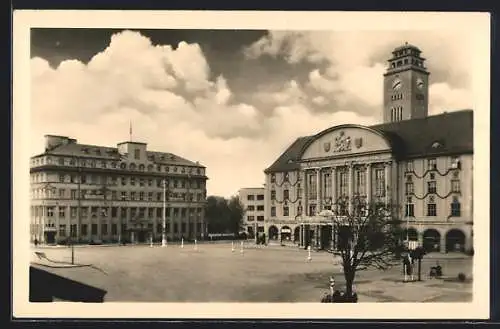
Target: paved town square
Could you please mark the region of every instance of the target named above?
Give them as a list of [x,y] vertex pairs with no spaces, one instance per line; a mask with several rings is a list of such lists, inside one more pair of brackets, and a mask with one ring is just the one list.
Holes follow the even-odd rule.
[[[339,288],[343,286],[343,277],[340,263],[330,253],[312,251],[312,260],[307,262],[308,252],[294,247],[268,246],[256,246],[246,241],[242,253],[240,242],[235,242],[232,249],[231,243],[203,244],[168,245],[167,247],[143,245],[111,246],[74,246],[75,265],[93,265],[85,270],[71,266],[71,247],[52,247],[32,248],[32,264],[50,271],[106,290],[105,302],[318,302],[329,289],[329,278],[333,275]],[[472,258],[459,253],[432,253],[425,256],[422,262],[422,282],[404,283],[400,262],[387,271],[368,270],[359,272],[356,277],[355,286],[360,302],[467,302],[472,300]],[[429,268],[437,262],[442,266],[444,276],[440,279],[428,279]],[[464,273],[467,279],[463,282],[456,280],[458,273]],[[44,253],[47,259],[36,257],[35,252]]]

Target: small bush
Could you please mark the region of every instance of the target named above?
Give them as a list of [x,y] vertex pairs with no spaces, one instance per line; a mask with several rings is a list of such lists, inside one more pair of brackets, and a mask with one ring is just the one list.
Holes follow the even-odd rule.
[[358,297],[356,293],[354,293],[350,296],[349,296],[342,291],[337,290],[332,294],[334,295],[326,293],[321,300],[321,303],[357,303],[358,301]]
[[458,275],[458,279],[460,282],[464,282],[466,279],[466,275],[463,273],[459,273]]

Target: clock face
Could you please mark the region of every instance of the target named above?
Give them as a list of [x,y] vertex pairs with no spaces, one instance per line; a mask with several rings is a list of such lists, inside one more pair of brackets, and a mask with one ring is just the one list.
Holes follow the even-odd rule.
[[424,86],[424,81],[420,78],[418,78],[416,82],[417,87],[420,89],[422,89]]
[[400,79],[397,79],[393,80],[392,84],[392,88],[395,90],[397,90],[401,88],[402,86],[402,81]]

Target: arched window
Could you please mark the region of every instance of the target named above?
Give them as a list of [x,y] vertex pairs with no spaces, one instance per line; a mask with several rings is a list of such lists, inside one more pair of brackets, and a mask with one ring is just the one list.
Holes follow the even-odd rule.
[[135,170],[136,169],[136,165],[133,163],[132,162],[129,166],[130,171],[131,170]]
[[139,167],[139,171],[144,171],[145,170],[145,166],[142,164],[140,164]]

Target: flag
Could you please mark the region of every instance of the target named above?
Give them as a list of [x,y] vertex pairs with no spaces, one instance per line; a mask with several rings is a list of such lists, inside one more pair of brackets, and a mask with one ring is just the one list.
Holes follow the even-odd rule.
[[132,124],[130,120],[129,130],[130,140],[131,142],[132,140]]

